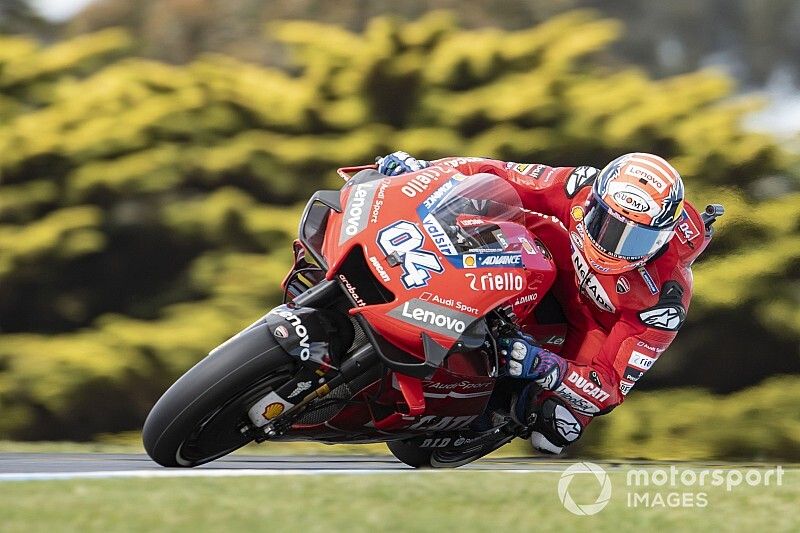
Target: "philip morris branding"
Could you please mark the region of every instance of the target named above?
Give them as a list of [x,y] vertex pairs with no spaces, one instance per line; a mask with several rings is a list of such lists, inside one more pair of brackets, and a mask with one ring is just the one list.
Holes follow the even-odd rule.
[[371,207],[373,203],[376,192],[377,181],[358,184],[350,193],[344,210],[341,230],[339,244],[343,243],[352,237],[363,231],[366,226],[369,219]]
[[457,338],[461,335],[469,324],[475,319],[471,316],[451,309],[418,299],[413,299],[390,311],[388,315],[399,320],[448,337]]

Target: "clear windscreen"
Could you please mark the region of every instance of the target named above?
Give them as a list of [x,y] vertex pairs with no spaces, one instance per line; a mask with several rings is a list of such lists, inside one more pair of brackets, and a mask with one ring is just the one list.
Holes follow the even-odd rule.
[[524,225],[525,215],[520,197],[514,188],[505,180],[492,174],[483,173],[467,177],[443,196],[431,210],[430,214],[444,231],[459,254],[482,251],[493,252],[503,251],[507,247],[507,243],[497,222],[512,222]]

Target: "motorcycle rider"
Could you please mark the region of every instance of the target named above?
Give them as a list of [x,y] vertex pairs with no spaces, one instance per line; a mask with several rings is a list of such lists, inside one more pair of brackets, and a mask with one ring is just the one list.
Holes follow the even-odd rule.
[[684,201],[684,187],[679,173],[662,157],[645,153],[629,153],[616,158],[601,170],[592,166],[554,167],[541,164],[521,164],[484,158],[456,157],[430,162],[416,159],[403,151],[377,159],[379,173],[392,176],[418,170],[433,164],[452,166],[463,174],[490,173],[505,179],[516,189],[526,209],[535,212],[528,226],[552,255],[559,273],[550,295],[540,302],[533,315],[520,325],[518,334],[499,340],[509,375],[531,381],[513,402],[512,417],[533,429],[531,441],[538,451],[557,454],[580,438],[592,418],[609,412],[618,405],[673,341],[685,318],[692,292],[691,265],[711,240],[701,217],[692,205]]

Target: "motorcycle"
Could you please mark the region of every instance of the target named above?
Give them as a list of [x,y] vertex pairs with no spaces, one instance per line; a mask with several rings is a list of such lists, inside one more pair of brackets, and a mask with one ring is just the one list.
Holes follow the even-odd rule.
[[529,430],[510,416],[511,397],[525,384],[502,375],[497,339],[512,331],[531,314],[555,281],[556,269],[549,251],[526,225],[527,214],[516,191],[504,180],[491,174],[463,175],[450,165],[442,164],[390,178],[367,166],[338,169],[345,182],[341,190],[316,191],[304,210],[294,246],[294,265],[284,281],[285,302],[216,348],[174,383],[153,407],[143,427],[143,443],[151,459],[166,467],[192,467],[213,461],[253,441],[315,441],[327,443],[384,443],[399,460],[413,467],[453,468],[472,462],[518,437],[527,438]]

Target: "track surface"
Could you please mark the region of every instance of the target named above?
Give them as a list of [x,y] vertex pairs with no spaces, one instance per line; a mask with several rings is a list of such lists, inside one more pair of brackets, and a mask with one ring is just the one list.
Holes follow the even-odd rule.
[[[410,472],[414,470],[390,456],[245,456],[233,455],[193,469],[166,469],[154,463],[145,454],[31,453],[2,453],[0,457],[0,481],[35,479],[174,476],[269,475],[298,474],[371,473]],[[465,466],[460,470],[532,472],[562,472],[566,464],[550,460],[520,459],[487,459]]]

